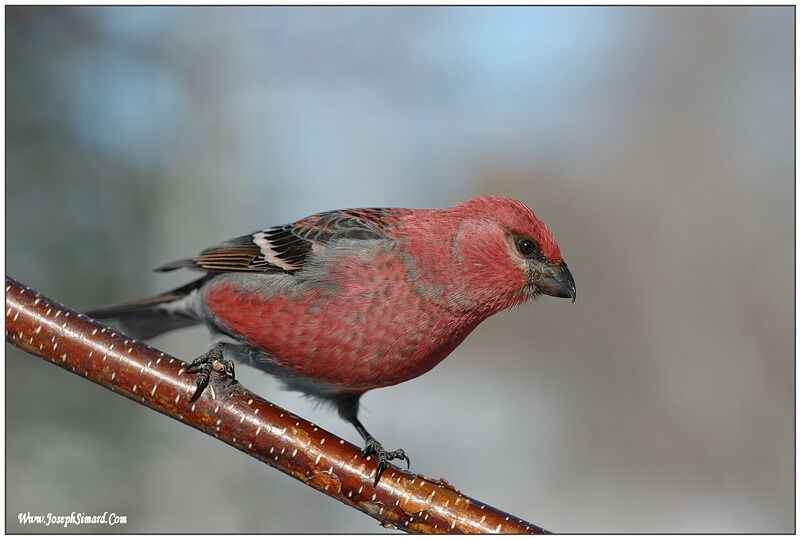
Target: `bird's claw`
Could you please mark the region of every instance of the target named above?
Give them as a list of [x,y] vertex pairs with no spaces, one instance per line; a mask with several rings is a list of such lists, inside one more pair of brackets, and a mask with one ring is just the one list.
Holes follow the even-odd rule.
[[190,403],[196,401],[210,382],[211,371],[215,371],[223,373],[232,380],[235,381],[235,372],[234,363],[223,359],[224,355],[222,346],[218,345],[199,357],[195,358],[186,370],[187,374],[197,372],[198,376],[196,380],[196,390],[190,399]]
[[399,449],[389,452],[385,451],[382,445],[376,440],[370,437],[366,440],[362,458],[369,456],[375,456],[378,462],[373,486],[377,485],[383,473],[389,465],[390,461],[399,459],[406,461],[406,469],[410,468],[410,460],[406,453],[403,449]]

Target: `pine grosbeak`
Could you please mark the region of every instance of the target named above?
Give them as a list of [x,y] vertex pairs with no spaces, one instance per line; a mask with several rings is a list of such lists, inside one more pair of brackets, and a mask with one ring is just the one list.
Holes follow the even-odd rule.
[[366,391],[403,382],[427,372],[450,354],[480,322],[497,312],[540,294],[575,299],[576,286],[551,232],[529,208],[517,200],[499,196],[484,196],[444,209],[371,208],[339,210],[316,214],[291,224],[266,229],[222,243],[190,258],[163,265],[158,272],[186,268],[205,272],[204,276],[182,287],[153,298],[112,306],[89,314],[98,318],[118,318],[137,338],[147,338],[181,327],[202,323],[211,330],[215,347],[195,360],[193,367],[200,370],[195,400],[207,385],[212,365],[222,366],[233,377],[233,363],[223,359],[227,356],[278,376],[288,387],[334,403],[342,417],[352,423],[365,440],[365,455],[376,455],[378,462],[375,484],[391,459],[408,459],[403,450],[388,452],[370,435],[357,418],[360,397]]

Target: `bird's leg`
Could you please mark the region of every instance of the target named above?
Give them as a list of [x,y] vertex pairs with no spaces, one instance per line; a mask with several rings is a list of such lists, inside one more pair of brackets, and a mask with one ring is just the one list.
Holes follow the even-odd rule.
[[196,382],[196,389],[189,402],[196,401],[208,385],[210,380],[210,376],[212,371],[222,372],[231,379],[235,381],[234,362],[224,360],[224,351],[223,344],[219,343],[210,350],[194,359],[186,370],[187,373],[199,372]]
[[407,470],[410,466],[410,460],[406,453],[403,449],[399,449],[389,452],[385,451],[382,445],[373,437],[368,432],[357,418],[353,417],[350,421],[362,436],[365,442],[362,458],[373,455],[377,458],[378,462],[373,486],[376,486],[385,470],[388,466],[390,461],[397,459],[405,460]]
[[390,461],[397,459],[405,460],[408,468],[410,467],[410,459],[402,448],[389,452],[385,451],[383,447],[365,428],[361,422],[357,419],[358,404],[361,394],[342,395],[337,400],[340,415],[351,423],[361,435],[364,439],[365,444],[362,459],[371,456],[375,456],[378,462],[373,486],[376,486],[385,470],[388,466]]

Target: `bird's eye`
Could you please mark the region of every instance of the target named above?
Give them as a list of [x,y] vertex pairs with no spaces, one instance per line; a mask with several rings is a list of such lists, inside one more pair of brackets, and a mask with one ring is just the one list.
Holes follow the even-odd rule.
[[518,250],[524,255],[531,255],[535,250],[535,245],[532,240],[526,239],[521,239],[518,243]]

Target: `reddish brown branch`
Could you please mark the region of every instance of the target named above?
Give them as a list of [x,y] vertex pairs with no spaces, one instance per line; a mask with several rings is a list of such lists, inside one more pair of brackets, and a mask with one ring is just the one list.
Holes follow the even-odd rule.
[[359,448],[253,394],[237,383],[230,383],[217,374],[212,382],[213,392],[207,390],[194,404],[188,401],[194,387],[194,377],[186,373],[186,363],[118,333],[94,320],[69,309],[6,277],[6,340],[18,347],[217,438],[326,494],[379,520],[384,526],[425,533],[446,532],[480,533],[493,532],[518,533],[544,533],[543,529],[466,496],[443,480],[434,480],[390,467],[376,487],[371,486],[375,470],[375,459],[362,459]]

